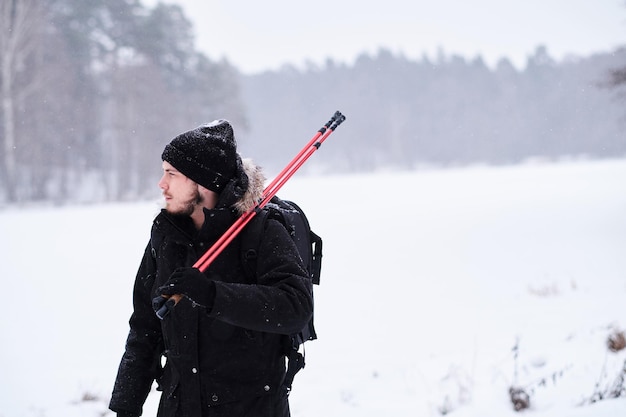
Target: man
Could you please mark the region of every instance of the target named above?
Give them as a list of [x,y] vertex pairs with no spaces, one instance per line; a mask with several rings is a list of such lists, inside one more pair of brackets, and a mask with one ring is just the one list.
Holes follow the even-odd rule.
[[[240,214],[255,206],[262,194],[264,179],[260,169],[238,155],[232,128],[227,121],[219,120],[177,136],[165,148],[162,155],[163,176],[159,182],[166,206],[154,220],[150,239],[136,277],[133,293],[133,313],[130,319],[130,330],[114,387],[110,407],[120,417],[140,416],[153,381],[157,380],[161,395],[158,417],[195,417],[222,416],[285,417],[290,416],[286,388],[282,385],[285,374],[285,336],[301,330],[313,314],[312,285],[293,242],[283,225],[277,220],[268,220],[259,246],[255,278],[244,273],[239,236],[233,240],[204,273],[191,266],[226,230]],[[161,320],[155,313],[169,297],[176,294],[184,295]],[[162,368],[162,355],[167,360]]]

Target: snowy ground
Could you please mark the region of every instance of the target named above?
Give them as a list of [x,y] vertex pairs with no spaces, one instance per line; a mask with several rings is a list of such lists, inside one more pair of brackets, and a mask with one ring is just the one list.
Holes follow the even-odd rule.
[[[334,416],[437,416],[447,413],[460,417],[515,416],[507,389],[514,384],[525,388],[531,396],[531,408],[524,413],[536,417],[612,417],[626,415],[626,397],[587,404],[594,393],[606,391],[617,379],[626,360],[626,351],[614,353],[605,348],[608,335],[626,326],[626,160],[496,168],[481,167],[453,170],[316,178],[294,177],[279,194],[297,201],[308,212],[315,230],[325,238],[322,285],[316,289],[316,324],[320,339],[307,345],[307,366],[296,378],[291,400],[293,417]],[[126,336],[133,279],[148,236],[152,217],[158,210],[158,202],[61,208],[9,209],[0,212],[0,277],[4,291],[0,321],[0,417],[106,417],[106,406]],[[158,398],[155,392],[147,402],[144,415],[153,416]]]

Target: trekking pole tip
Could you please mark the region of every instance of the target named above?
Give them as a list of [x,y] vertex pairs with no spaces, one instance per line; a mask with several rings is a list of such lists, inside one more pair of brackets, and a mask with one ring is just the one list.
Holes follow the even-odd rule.
[[336,114],[336,115],[338,114],[339,115],[332,125],[330,127],[331,130],[335,130],[338,126],[346,120],[346,118],[341,112],[337,111]]
[[340,111],[336,111],[332,117],[330,119],[323,127],[318,130],[319,133],[322,134],[328,129],[335,123],[336,123],[338,119],[342,117],[342,115]]
[[338,117],[338,112],[334,112],[336,113],[329,119],[329,121],[318,131],[322,133],[332,125],[336,120],[339,116]]

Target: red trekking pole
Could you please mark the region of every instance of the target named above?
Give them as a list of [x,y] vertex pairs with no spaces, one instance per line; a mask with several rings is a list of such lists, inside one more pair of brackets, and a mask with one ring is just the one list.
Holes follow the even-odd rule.
[[[305,146],[275,178],[264,190],[260,201],[255,207],[242,214],[206,252],[194,263],[193,267],[197,268],[201,271],[205,271],[210,265],[228,245],[243,229],[252,219],[276,195],[278,191],[295,173],[335,130],[346,118],[341,112],[337,111],[327,123],[321,128],[317,132]],[[179,302],[182,296],[176,294],[171,296],[167,302],[156,312],[157,316],[162,319],[169,313],[169,309]]]

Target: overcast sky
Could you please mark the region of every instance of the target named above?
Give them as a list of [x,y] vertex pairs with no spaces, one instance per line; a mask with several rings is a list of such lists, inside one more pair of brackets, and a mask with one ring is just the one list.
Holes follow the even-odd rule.
[[[160,0],[166,3],[179,3],[194,25],[198,48],[214,59],[225,57],[243,72],[248,74],[279,67],[287,63],[299,66],[307,60],[321,65],[328,58],[350,64],[361,52],[374,53],[382,46],[394,52],[402,52],[406,57],[418,59],[425,55],[434,59],[440,49],[447,55],[456,54],[469,58],[481,55],[488,65],[494,65],[501,57],[507,57],[520,69],[524,67],[528,56],[540,45],[546,46],[550,55],[560,60],[569,55],[586,56],[595,52],[609,52],[626,45],[626,0],[316,0],[312,1],[282,0]],[[145,4],[154,5],[158,0],[145,0]]]

